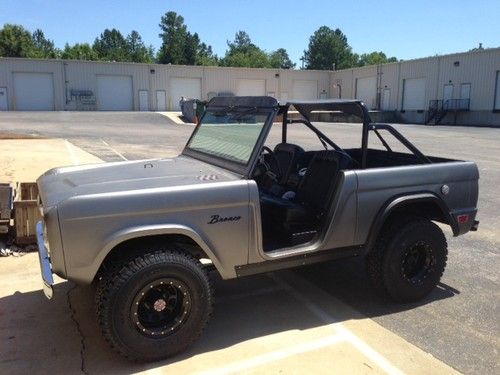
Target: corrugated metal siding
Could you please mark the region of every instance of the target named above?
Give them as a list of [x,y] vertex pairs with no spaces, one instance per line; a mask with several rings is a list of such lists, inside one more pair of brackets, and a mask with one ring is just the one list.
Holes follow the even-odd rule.
[[0,87],[7,87],[8,101],[8,107],[13,110],[16,110],[15,94],[13,78],[14,73],[26,72],[49,73],[53,74],[54,98],[54,104],[55,110],[64,110],[65,108],[64,88],[63,77],[63,67],[61,62],[57,61],[41,60],[41,61],[25,59],[0,59]]
[[[403,80],[413,78],[426,78],[425,99],[426,104],[431,100],[442,99],[444,85],[450,83],[454,85],[454,98],[458,99],[460,95],[460,84],[465,83],[471,83],[471,111],[491,111],[493,107],[495,84],[495,77],[496,71],[500,70],[500,48],[487,50],[434,57],[381,65],[381,71],[380,92],[387,88],[391,90],[390,106],[391,110],[401,109],[403,90]],[[332,72],[330,79],[333,87],[338,81],[342,86],[342,98],[354,98],[356,79],[366,77],[377,73],[377,66],[372,66]],[[334,89],[333,97],[337,97],[338,90]],[[456,61],[460,62],[458,66],[453,65]]]
[[330,78],[332,85],[332,97],[337,98],[354,98],[354,88],[353,69],[346,70],[338,71],[332,73]]
[[314,80],[318,82],[319,93],[324,92],[325,97],[330,97],[329,82],[329,71],[303,71],[272,69],[231,68],[190,66],[131,64],[91,62],[66,61],[68,89],[89,90],[96,92],[96,76],[104,74],[129,75],[133,77],[134,102],[134,109],[138,110],[139,105],[138,92],[142,90],[148,90],[149,96],[150,110],[156,110],[156,90],[166,91],[167,103],[171,100],[169,93],[169,79],[173,77],[182,78],[200,78],[202,83],[202,99],[208,99],[208,93],[231,92],[236,93],[238,79],[264,79],[266,83],[266,93],[280,99],[283,92],[291,93],[294,79]]
[[[442,99],[444,84],[454,84],[453,98],[457,99],[460,98],[460,85],[463,83],[471,83],[471,110],[492,110],[494,100],[496,71],[500,70],[500,52],[496,51],[487,51],[480,53],[473,53],[460,55],[444,56],[439,58],[441,72],[438,84],[438,99]],[[453,65],[458,62],[458,66]]]
[[149,77],[150,73],[147,65],[139,64],[116,64],[92,62],[66,61],[66,76],[68,91],[75,90],[91,90],[97,96],[97,75],[117,75],[132,76],[132,81],[134,104],[133,106],[134,110],[139,110],[139,90],[149,90]]
[[398,99],[400,95],[398,81],[399,83],[400,65],[398,64],[387,64],[381,66],[381,94],[385,88],[390,90],[390,98],[389,103],[388,110],[398,110]]
[[403,62],[400,65],[400,80],[399,84],[398,107],[401,109],[403,92],[403,83],[405,79],[421,78],[425,79],[425,91],[424,102],[427,103],[431,100],[436,98],[438,75],[439,74],[438,67],[439,65],[437,59],[430,59],[428,60],[422,60]]
[[[318,97],[351,98],[355,96],[356,79],[379,75],[379,92],[390,88],[390,110],[401,109],[403,80],[410,78],[426,78],[425,101],[442,98],[443,86],[451,81],[454,86],[454,98],[459,98],[461,83],[471,83],[471,111],[489,111],[493,110],[496,71],[500,71],[500,48],[489,50],[435,57],[382,65],[377,72],[377,66],[365,67],[332,72],[324,71],[206,67],[123,63],[91,62],[76,61],[0,58],[0,87],[7,87],[9,109],[16,109],[13,87],[13,72],[39,72],[52,73],[54,78],[54,98],[56,110],[75,109],[75,102],[66,102],[66,94],[70,100],[70,90],[92,90],[96,95],[97,75],[130,75],[133,79],[134,109],[139,111],[139,90],[147,90],[149,94],[149,105],[151,110],[156,110],[156,91],[161,90],[165,91],[169,102],[169,77],[201,78],[203,99],[207,98],[210,92],[230,91],[235,93],[238,79],[264,79],[266,83],[266,93],[281,99],[291,98],[294,80],[318,81]],[[458,60],[459,66],[453,65]]]

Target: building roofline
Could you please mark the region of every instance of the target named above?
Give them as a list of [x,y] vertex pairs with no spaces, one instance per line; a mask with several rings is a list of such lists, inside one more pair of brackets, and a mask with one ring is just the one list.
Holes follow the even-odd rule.
[[262,68],[240,67],[211,66],[197,65],[184,65],[170,64],[148,63],[122,62],[98,60],[87,60],[65,59],[56,58],[52,59],[48,58],[36,58],[14,57],[0,57],[0,61],[6,60],[36,62],[48,62],[71,63],[108,64],[112,65],[114,64],[138,66],[157,67],[172,67],[193,69],[197,68],[200,69],[216,69],[220,68],[233,70],[242,69],[265,71],[270,71],[274,72],[279,71],[291,71],[298,72],[302,71],[307,72],[330,73],[334,71],[330,70],[317,70],[272,68]]
[[374,68],[378,65],[383,66],[397,65],[400,64],[415,62],[426,60],[432,60],[436,59],[447,58],[455,56],[475,54],[496,52],[500,52],[500,47],[494,47],[490,48],[487,48],[462,52],[459,52],[447,54],[422,57],[394,62],[379,64],[370,65],[359,67],[355,67],[344,69],[334,71],[337,72],[343,72],[359,70],[365,69]]

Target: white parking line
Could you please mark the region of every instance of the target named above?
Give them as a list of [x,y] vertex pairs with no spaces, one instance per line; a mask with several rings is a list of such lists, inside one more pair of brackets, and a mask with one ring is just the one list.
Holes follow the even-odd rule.
[[[403,375],[403,372],[391,364],[388,360],[358,337],[335,318],[327,312],[322,309],[317,305],[310,301],[307,297],[300,293],[294,288],[275,274],[268,276],[280,285],[291,295],[299,301],[318,318],[327,324],[332,325],[332,326],[340,336],[347,340],[359,351],[364,355],[369,358],[377,365],[387,373],[393,375]],[[308,283],[305,279],[303,283]],[[312,284],[311,288],[315,288]]]
[[126,161],[128,160],[125,156],[112,147],[105,141],[102,139],[101,138],[102,143],[121,158]]
[[281,350],[271,352],[248,359],[231,363],[229,365],[218,368],[213,368],[207,371],[200,372],[199,375],[204,375],[215,374],[220,375],[237,373],[244,370],[260,366],[290,357],[295,355],[312,351],[336,344],[346,339],[341,334],[329,336],[324,338],[294,346]]
[[70,155],[71,160],[73,165],[78,165],[79,163],[80,165],[79,160],[76,154],[73,146],[69,141],[65,139],[65,145]]

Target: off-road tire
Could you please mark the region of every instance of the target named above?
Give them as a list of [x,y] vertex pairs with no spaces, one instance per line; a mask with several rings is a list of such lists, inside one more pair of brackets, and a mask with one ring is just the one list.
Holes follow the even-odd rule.
[[[161,250],[146,253],[120,265],[112,268],[113,272],[101,276],[96,289],[96,311],[98,324],[104,337],[116,352],[129,359],[139,361],[154,361],[170,357],[185,350],[199,337],[210,319],[213,307],[213,290],[206,272],[198,260],[190,255],[177,250]],[[154,305],[141,300],[150,294],[163,292],[167,287],[175,296],[174,307],[169,324],[159,324],[162,328],[155,326],[149,327],[136,315],[143,316],[147,320],[152,315],[161,316],[162,312],[158,312],[156,302],[163,301],[157,305],[164,308],[172,301],[158,298]],[[138,308],[143,305],[149,307],[154,306],[155,311],[151,310],[143,314]]]
[[[388,224],[382,231],[374,247],[368,254],[366,258],[366,265],[368,277],[381,295],[397,302],[413,302],[421,299],[430,293],[438,283],[445,269],[447,258],[447,242],[442,230],[434,223],[427,219],[412,217],[400,217]],[[408,271],[414,251],[419,257],[421,252],[424,257],[422,268],[418,273],[418,266]],[[417,260],[415,264],[419,264]]]

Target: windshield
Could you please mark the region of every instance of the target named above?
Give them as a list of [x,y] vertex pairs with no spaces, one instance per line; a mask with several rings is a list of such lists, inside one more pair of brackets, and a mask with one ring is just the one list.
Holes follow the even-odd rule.
[[268,116],[267,113],[228,112],[207,111],[203,117],[201,123],[186,147],[192,150],[238,163],[247,165],[249,161],[263,127]]

